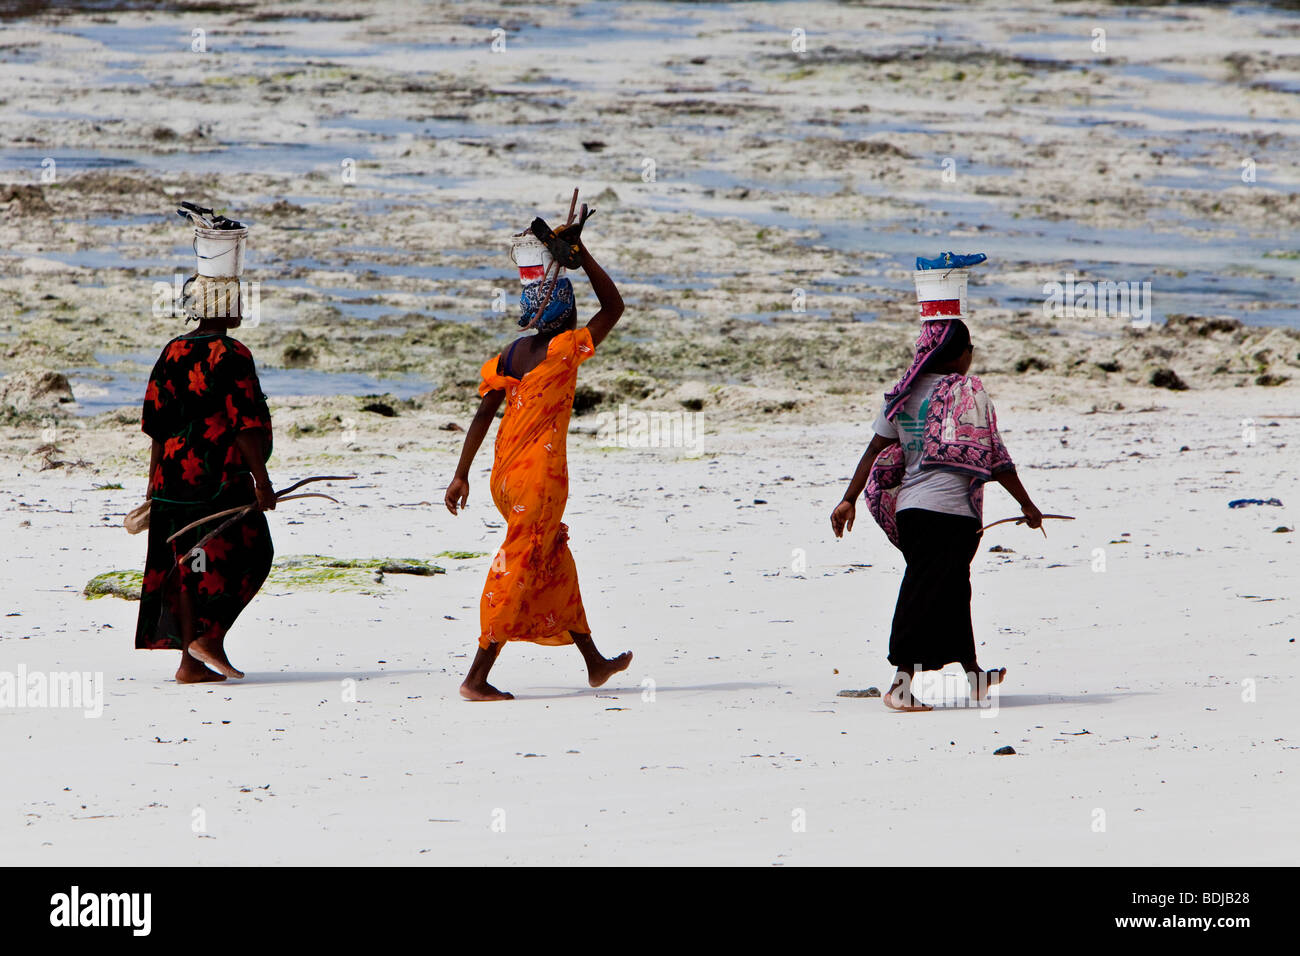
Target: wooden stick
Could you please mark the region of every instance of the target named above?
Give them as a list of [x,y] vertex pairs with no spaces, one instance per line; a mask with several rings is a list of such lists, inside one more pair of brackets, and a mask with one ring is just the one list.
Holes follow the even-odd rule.
[[170,543],[185,533],[207,522],[238,513],[242,514],[250,509],[253,506],[245,505],[224,510],[195,521],[185,526],[167,538],[165,543]]
[[[535,314],[534,318],[524,330],[526,331],[535,327],[540,320],[549,301],[555,285],[558,281],[560,268],[558,261],[553,259],[551,264],[555,266],[555,276],[549,288],[545,286],[550,271],[549,266],[544,275],[542,281],[544,285],[544,296]],[[571,225],[573,221],[579,192],[578,188],[575,188],[572,197],[565,226]]]
[[307,498],[322,498],[337,504],[341,504],[338,500],[329,495],[321,493],[301,493],[303,494],[287,495],[281,496],[277,498],[277,502]]
[[249,512],[256,510],[256,506],[251,505],[238,509],[238,513],[229,518],[214,530],[206,535],[185,554],[178,559],[177,566],[188,557],[192,556],[211,540],[231,525],[240,520]]
[[[296,498],[314,496],[309,494],[289,496],[289,493],[306,484],[313,482],[327,480],[353,480],[358,476],[318,476],[304,479],[275,493],[276,500],[289,500]],[[256,506],[249,505],[233,507],[190,523],[167,538],[168,544],[186,532],[207,522],[240,512],[244,512]],[[314,495],[320,497],[325,497],[338,504],[337,500],[325,495]]]
[[[1001,519],[979,529],[980,534],[992,527],[1009,522],[1021,523],[1028,520],[1022,515],[1018,517],[1012,517]],[[1072,516],[1051,514],[1045,514],[1040,516],[1044,519],[1077,520]],[[1046,537],[1045,529],[1042,529],[1045,537]]]
[[[226,514],[237,512],[231,517],[201,539],[184,555],[178,559],[178,564],[202,549],[211,540],[232,524],[242,519],[248,513],[258,509],[253,504],[221,513]],[[306,498],[324,498],[338,504],[337,499],[321,493],[305,493],[294,495],[285,495],[278,497],[277,501],[282,501]],[[205,520],[210,520],[218,516],[212,516]]]
[[358,476],[353,475],[349,476],[319,476],[306,478],[294,484],[275,493],[278,499],[285,495],[308,483],[320,481],[355,480]]

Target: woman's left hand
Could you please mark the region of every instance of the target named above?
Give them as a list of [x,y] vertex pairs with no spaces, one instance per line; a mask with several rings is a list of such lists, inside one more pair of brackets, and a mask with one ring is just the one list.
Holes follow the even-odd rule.
[[838,539],[843,536],[844,531],[851,531],[854,523],[856,511],[855,504],[847,500],[843,500],[834,509],[831,516],[831,522],[834,534]]

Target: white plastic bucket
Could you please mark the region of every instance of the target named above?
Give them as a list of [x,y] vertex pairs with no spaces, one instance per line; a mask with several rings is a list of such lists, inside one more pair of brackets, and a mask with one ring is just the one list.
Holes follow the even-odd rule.
[[548,269],[552,269],[553,257],[545,245],[529,230],[510,236],[510,259],[519,269],[521,284],[526,286],[541,280]]
[[194,249],[197,259],[197,274],[213,278],[236,278],[242,275],[248,231],[247,227],[225,230],[195,227]]
[[965,269],[953,268],[949,269],[915,270],[914,275],[919,315],[923,321],[966,318],[967,290],[969,271]]

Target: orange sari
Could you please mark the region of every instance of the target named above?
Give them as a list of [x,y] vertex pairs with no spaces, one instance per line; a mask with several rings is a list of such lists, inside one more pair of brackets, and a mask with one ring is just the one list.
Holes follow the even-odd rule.
[[583,328],[558,334],[550,341],[545,359],[520,379],[498,373],[499,354],[482,365],[480,396],[497,389],[506,391],[505,410],[497,435],[490,484],[494,502],[507,523],[507,536],[489,571],[480,604],[480,649],[506,641],[525,640],[544,645],[572,644],[571,632],[590,633],[578,585],[576,567],[567,544],[568,528],[561,522],[568,497],[567,434],[579,365],[595,353],[591,333]]

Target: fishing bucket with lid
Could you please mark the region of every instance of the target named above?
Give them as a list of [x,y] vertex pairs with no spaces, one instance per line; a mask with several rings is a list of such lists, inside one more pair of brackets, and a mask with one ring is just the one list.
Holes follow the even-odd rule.
[[193,246],[197,261],[197,274],[212,278],[237,278],[243,274],[248,227],[229,229],[212,229],[196,226]]
[[[545,245],[529,230],[510,236],[510,259],[518,267],[521,284],[526,286],[541,280],[553,263],[553,257]],[[562,269],[555,274],[563,273]]]
[[919,315],[923,321],[967,318],[967,289],[969,270],[961,268],[917,270],[913,272],[918,304]]

